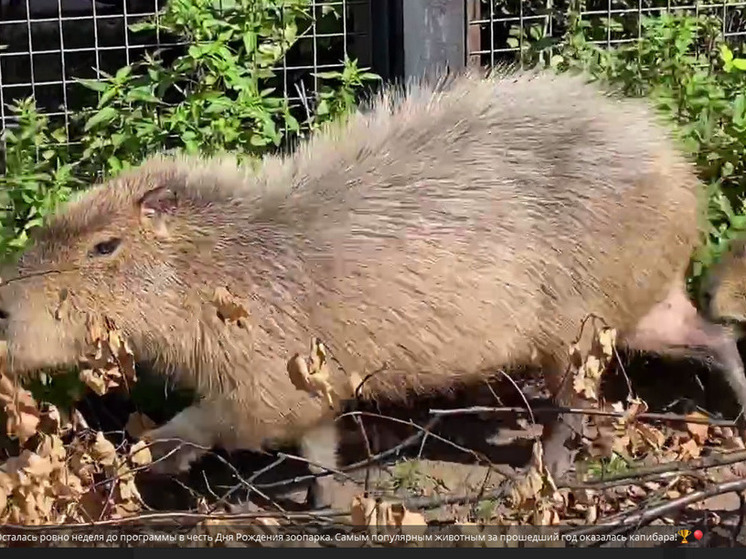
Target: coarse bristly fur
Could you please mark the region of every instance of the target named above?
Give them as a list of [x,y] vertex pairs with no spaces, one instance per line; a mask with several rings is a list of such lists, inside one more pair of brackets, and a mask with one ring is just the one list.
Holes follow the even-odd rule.
[[[159,156],[87,192],[60,210],[38,234],[19,262],[19,275],[26,278],[2,287],[10,367],[17,372],[76,362],[85,339],[84,313],[106,315],[128,336],[136,355],[197,389],[203,399],[149,435],[153,438],[180,438],[198,445],[250,449],[299,440],[308,459],[329,466],[336,460],[332,416],[322,400],[292,387],[285,365],[295,352],[305,353],[313,336],[321,338],[346,372],[375,373],[364,386],[363,397],[403,398],[462,383],[481,381],[502,367],[539,364],[560,402],[573,399],[558,383],[566,367],[568,347],[589,312],[605,318],[629,347],[658,353],[705,353],[724,368],[741,404],[746,404],[743,369],[730,330],[704,321],[684,295],[684,273],[699,236],[698,182],[691,164],[679,154],[666,129],[643,102],[609,96],[583,78],[545,73],[498,73],[486,79],[466,74],[434,87],[412,84],[404,95],[390,89],[370,107],[300,145],[291,155],[267,157],[254,172],[239,167],[234,160]],[[229,328],[217,317],[211,294],[220,286],[247,300],[249,329]],[[53,316],[63,291],[74,312]],[[200,452],[179,453],[174,467],[185,468]]]

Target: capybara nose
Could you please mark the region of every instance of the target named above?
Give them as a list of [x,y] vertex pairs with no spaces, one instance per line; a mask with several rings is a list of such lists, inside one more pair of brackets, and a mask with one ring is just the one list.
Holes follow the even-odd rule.
[[1,308],[0,309],[0,321],[4,321],[9,319],[9,314],[5,309]]

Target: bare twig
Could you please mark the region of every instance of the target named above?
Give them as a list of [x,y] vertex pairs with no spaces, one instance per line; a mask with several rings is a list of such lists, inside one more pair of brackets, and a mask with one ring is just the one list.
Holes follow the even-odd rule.
[[489,491],[480,491],[476,494],[448,495],[433,497],[406,499],[402,503],[409,509],[431,509],[446,505],[457,505],[472,504],[477,502],[505,497],[509,493],[510,489],[509,482],[502,482],[499,487]]
[[372,417],[410,426],[416,429],[427,433],[431,437],[444,443],[454,448],[472,456],[481,463],[491,465],[491,461],[487,457],[480,453],[457,444],[445,438],[435,434],[423,427],[413,422],[372,412],[356,411],[352,411],[341,415],[340,418],[347,416],[352,416],[356,415]]
[[196,523],[206,520],[230,521],[251,520],[259,518],[284,518],[291,521],[304,520],[314,520],[320,517],[334,515],[344,516],[349,514],[348,512],[334,511],[313,511],[298,513],[282,513],[278,511],[264,511],[260,512],[240,513],[203,513],[173,512],[151,513],[87,523],[73,523],[34,525],[4,523],[2,526],[3,530],[14,530],[28,532],[71,530],[85,531],[95,527],[118,526],[125,526],[140,523],[150,523],[154,525],[166,521],[176,521],[180,523],[191,520]]
[[315,462],[299,456],[283,453],[278,453],[278,455],[288,459],[312,465],[325,470],[325,472],[318,475],[315,477],[323,477],[327,475],[335,474],[356,484],[358,482],[350,475],[340,470],[331,468],[322,464]]
[[[559,413],[576,414],[623,418],[629,415],[624,412],[620,412],[587,408],[574,408],[558,406],[547,406],[530,409],[519,407],[502,407],[474,406],[472,407],[448,409],[431,409],[429,414],[438,416],[467,415],[488,413],[501,414],[507,413],[514,414],[555,414]],[[736,427],[736,421],[696,417],[691,417],[675,414],[641,413],[633,416],[635,420],[678,422],[726,427]]]
[[[528,413],[532,426],[532,427],[536,428],[536,421],[531,407],[526,397],[518,386],[512,378],[507,374],[504,371],[500,370],[501,375],[509,381],[513,386],[519,394],[523,401],[526,407],[524,412]],[[535,438],[538,442],[539,438],[538,435],[535,435]]]
[[[253,487],[256,479],[268,471],[273,469],[286,460],[286,456],[280,456],[273,462],[267,466],[253,473],[251,477],[246,481]],[[244,483],[238,483],[230,488],[210,509],[209,513],[213,513],[221,505],[227,502],[230,497],[241,488],[244,487]],[[247,499],[251,491],[249,488]]]
[[673,512],[678,511],[692,504],[706,499],[715,496],[733,492],[740,492],[746,490],[746,479],[720,483],[703,490],[696,491],[663,504],[638,513],[634,513],[618,520],[611,524],[606,523],[567,532],[566,536],[577,536],[603,533],[616,528],[621,532],[630,530],[639,526],[643,526],[657,519]]
[[[439,422],[439,418],[433,417],[423,428],[394,447],[375,455],[368,459],[351,464],[341,469],[344,472],[351,472],[356,470],[373,464],[378,463],[391,456],[399,453],[404,449],[416,443],[423,437],[424,433],[428,432]],[[328,475],[327,473],[320,473],[301,476],[297,476],[291,479],[265,484],[258,484],[258,487],[266,488],[273,488],[305,482],[309,482],[323,476]]]
[[591,480],[581,483],[565,483],[557,486],[572,489],[602,489],[630,483],[641,483],[649,480],[645,478],[654,475],[658,475],[670,473],[680,474],[697,470],[729,465],[746,461],[746,451],[740,451],[722,455],[715,455],[687,462],[678,461],[638,468],[631,472],[609,476],[604,479]]
[[[357,425],[364,441],[368,460],[370,460],[372,456],[371,446],[362,420],[359,416],[355,416],[354,418]],[[370,474],[370,464],[368,464],[365,471],[364,490],[367,492],[369,488]],[[423,442],[424,444],[424,437]]]

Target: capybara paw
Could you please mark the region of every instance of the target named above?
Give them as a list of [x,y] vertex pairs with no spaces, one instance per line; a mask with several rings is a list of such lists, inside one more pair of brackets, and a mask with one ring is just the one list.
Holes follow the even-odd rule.
[[203,447],[192,444],[187,441],[183,441],[176,439],[168,438],[158,435],[157,430],[142,436],[149,443],[152,459],[150,470],[153,473],[164,475],[170,474],[173,475],[188,471],[192,464],[201,458],[208,450]]
[[330,476],[317,479],[309,488],[307,493],[306,506],[312,509],[322,509],[331,508],[334,502],[334,494],[337,487],[336,481]]
[[543,441],[543,460],[545,469],[552,477],[556,481],[562,479],[573,467],[578,450],[572,449],[566,446],[568,439],[559,433],[554,433],[552,436],[548,437]]

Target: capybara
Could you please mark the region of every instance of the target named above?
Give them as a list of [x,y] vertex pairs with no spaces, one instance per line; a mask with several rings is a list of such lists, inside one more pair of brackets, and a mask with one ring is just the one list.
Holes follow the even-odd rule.
[[700,295],[700,307],[707,318],[713,321],[734,325],[739,331],[746,322],[746,238],[740,236],[731,242],[728,248],[719,260],[708,271],[704,279]]
[[[390,88],[345,122],[318,133],[288,154],[267,156],[257,168],[240,167],[232,158],[156,157],[69,202],[39,229],[18,264],[18,280],[7,283],[1,292],[10,370],[19,372],[75,363],[86,339],[85,315],[105,315],[128,337],[137,358],[195,388],[203,399],[148,435],[149,439],[180,439],[205,447],[256,449],[298,441],[307,459],[319,467],[333,465],[337,457],[333,413],[321,399],[292,386],[286,362],[318,336],[336,359],[334,368],[370,377],[361,390],[362,398],[401,398],[484,380],[501,368],[539,365],[559,403],[570,403],[573,391],[560,382],[568,365],[568,348],[588,314],[596,314],[617,330],[624,347],[664,354],[705,356],[724,369],[741,405],[746,405],[744,369],[729,328],[704,321],[684,293],[685,275],[690,256],[700,240],[699,184],[692,165],[680,155],[668,131],[643,101],[622,100],[579,76],[501,71],[489,76],[461,75],[431,85],[411,83],[402,90]],[[247,328],[232,327],[219,318],[212,301],[216,287],[245,299]],[[551,471],[560,471],[567,423],[560,421],[544,441]],[[168,467],[185,469],[203,450],[181,448]],[[55,313],[62,292],[75,312]]]

